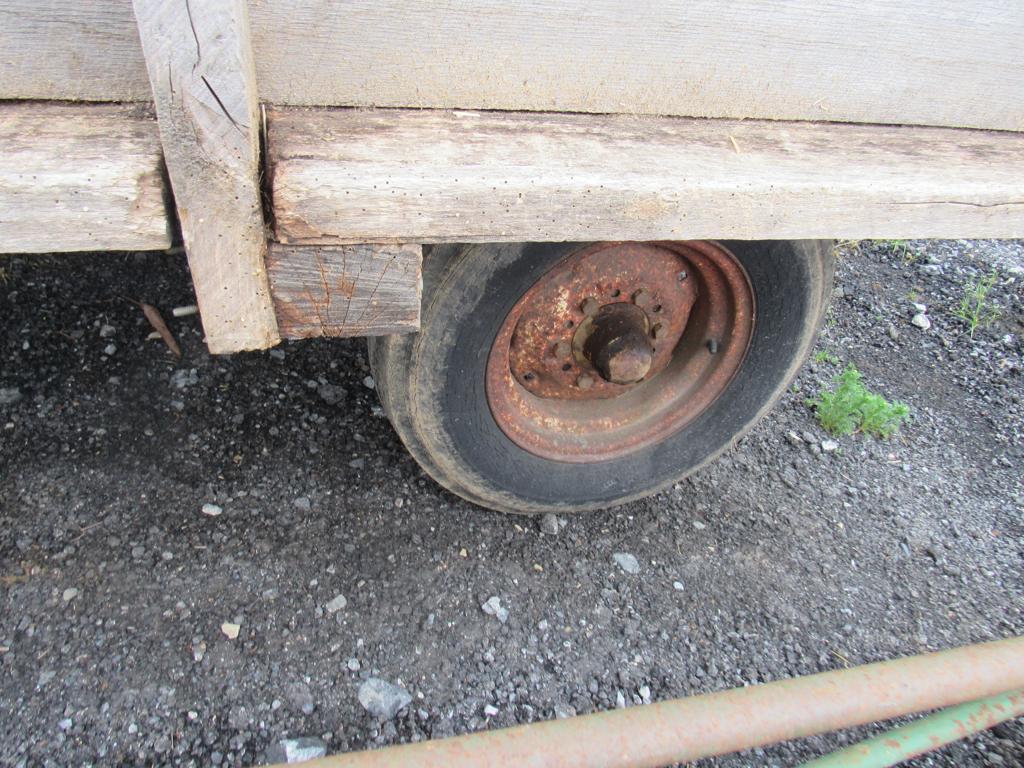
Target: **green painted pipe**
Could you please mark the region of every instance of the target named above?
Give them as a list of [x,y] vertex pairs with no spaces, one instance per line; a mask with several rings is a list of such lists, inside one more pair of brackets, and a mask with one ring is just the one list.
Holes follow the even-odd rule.
[[1024,715],[1024,690],[1017,690],[947,708],[929,716],[804,764],[800,768],[886,768],[992,727],[1007,720]]

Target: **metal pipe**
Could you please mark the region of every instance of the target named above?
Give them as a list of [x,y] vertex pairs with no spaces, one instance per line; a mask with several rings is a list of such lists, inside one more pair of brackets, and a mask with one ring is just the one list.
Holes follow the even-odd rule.
[[927,717],[897,728],[804,764],[800,768],[887,768],[992,727],[1002,722],[1024,714],[1024,690],[1017,690],[948,708]]
[[630,708],[364,752],[336,755],[309,762],[307,768],[405,768],[472,768],[504,766],[524,768],[652,768],[755,747],[987,697],[1011,689],[1024,688],[1024,636],[727,691]]

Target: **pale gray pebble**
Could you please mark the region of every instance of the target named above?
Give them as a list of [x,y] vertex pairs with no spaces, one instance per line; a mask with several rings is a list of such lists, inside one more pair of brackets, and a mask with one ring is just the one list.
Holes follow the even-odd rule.
[[919,312],[912,317],[911,322],[912,325],[922,330],[928,330],[931,326],[931,322],[928,316],[924,312]]
[[825,452],[831,452],[836,451],[839,447],[839,443],[836,441],[831,439],[827,439],[821,442],[821,450]]
[[23,396],[18,387],[5,387],[0,389],[0,405],[12,405],[17,403],[21,400]]
[[358,689],[358,701],[370,714],[384,720],[389,720],[395,717],[399,711],[411,703],[412,697],[405,689],[380,678],[370,677]]
[[346,665],[349,670],[353,672],[357,672],[361,669],[361,665],[358,659],[354,657],[348,659]]
[[110,338],[116,334],[116,329],[113,325],[105,324],[100,327],[99,333],[100,338]]
[[345,596],[341,594],[338,594],[324,606],[328,613],[333,614],[343,609],[347,606],[347,600]]
[[500,597],[492,596],[480,606],[486,614],[496,617],[498,621],[504,624],[509,619],[509,612],[501,603]]
[[114,355],[117,351],[117,346],[113,344],[109,344],[104,348],[103,352],[105,355],[110,356]]
[[63,731],[67,731],[71,729],[73,722],[71,718],[64,718],[58,722],[58,727]]
[[499,709],[492,704],[488,704],[484,706],[483,712],[486,717],[496,717],[499,713]]
[[63,601],[66,603],[69,602],[79,595],[79,591],[77,588],[72,587],[64,590],[62,594]]
[[375,382],[373,376],[366,376],[363,380],[364,386],[370,389],[375,389]]
[[310,511],[312,506],[310,498],[305,496],[296,498],[293,502],[293,506],[301,511]]
[[619,552],[613,554],[613,560],[624,572],[634,575],[640,573],[640,565],[636,557],[629,553]]
[[562,703],[554,705],[554,714],[557,719],[565,719],[573,717],[576,715],[576,711],[574,707],[570,705]]
[[291,739],[284,739],[273,745],[266,751],[266,762],[271,764],[282,763],[298,763],[326,756],[328,747],[324,741],[316,737],[298,737]]
[[201,508],[201,512],[205,515],[214,517],[222,514],[223,508],[217,504],[209,503],[204,503]]
[[560,527],[560,521],[557,515],[551,513],[547,513],[540,517],[539,522],[539,527],[542,533],[550,535],[557,535]]

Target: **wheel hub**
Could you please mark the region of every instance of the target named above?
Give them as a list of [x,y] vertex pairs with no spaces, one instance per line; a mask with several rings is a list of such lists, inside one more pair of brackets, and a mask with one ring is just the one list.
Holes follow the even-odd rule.
[[752,292],[742,267],[727,250],[710,242],[679,243],[601,243],[580,250],[551,269],[524,294],[503,321],[488,357],[486,389],[491,411],[504,434],[528,451],[555,460],[584,461],[612,458],[658,441],[681,428],[714,401],[739,369],[749,343],[754,316]]

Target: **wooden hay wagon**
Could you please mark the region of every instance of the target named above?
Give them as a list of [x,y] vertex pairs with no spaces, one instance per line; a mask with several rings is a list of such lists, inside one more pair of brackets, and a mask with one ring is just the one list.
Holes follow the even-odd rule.
[[563,0],[559,2],[328,0],[0,0],[0,253],[166,249],[179,229],[190,264],[208,347],[215,354],[270,347],[284,338],[366,335],[383,404],[400,436],[427,471],[450,490],[484,506],[521,513],[599,508],[655,492],[721,452],[771,407],[809,350],[830,291],[830,238],[1024,237],[1024,5],[1010,0],[817,2]]

